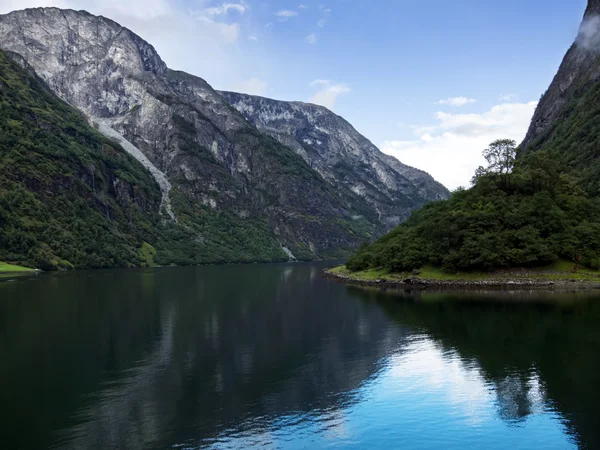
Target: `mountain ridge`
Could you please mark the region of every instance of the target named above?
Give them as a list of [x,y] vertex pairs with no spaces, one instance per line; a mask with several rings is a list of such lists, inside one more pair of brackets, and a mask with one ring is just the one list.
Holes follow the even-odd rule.
[[[116,140],[153,173],[163,192],[163,217],[177,223],[192,242],[186,258],[172,263],[202,263],[222,259],[205,246],[214,244],[216,248],[229,248],[233,230],[247,223],[260,230],[260,241],[280,245],[281,253],[277,258],[286,259],[288,251],[298,259],[314,259],[342,256],[365,241],[381,234],[389,228],[389,217],[395,222],[405,219],[413,209],[448,192],[432,180],[431,191],[426,185],[417,193],[411,183],[405,183],[412,196],[392,214],[380,211],[365,199],[360,190],[356,192],[323,177],[292,149],[257,128],[227,102],[203,78],[169,69],[153,46],[130,30],[109,19],[84,12],[54,8],[36,8],[17,11],[0,16],[0,48],[19,54],[60,98],[83,112],[99,131]],[[246,239],[239,251],[249,261],[258,248]],[[364,168],[353,160],[348,160],[348,171],[355,176]],[[381,161],[386,171],[395,160]],[[401,185],[406,178],[392,174]],[[241,241],[231,247],[234,253]]]
[[[396,159],[380,151],[374,144],[361,134],[347,121],[324,106],[301,102],[289,102],[234,92],[218,91],[232,106],[261,131],[270,135],[292,149],[325,178],[341,184],[361,196],[378,211],[380,218],[389,226],[394,226],[407,219],[412,211],[429,201],[447,198],[449,193],[445,188],[425,172],[403,164]],[[344,167],[336,167],[351,158],[365,166],[359,171],[348,172]]]

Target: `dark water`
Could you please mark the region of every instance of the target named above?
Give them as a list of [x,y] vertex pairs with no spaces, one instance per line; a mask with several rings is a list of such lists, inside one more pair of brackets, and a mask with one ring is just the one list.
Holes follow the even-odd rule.
[[259,448],[305,448],[534,449],[600,448],[600,295],[564,295],[549,301],[524,293],[479,299],[467,294],[388,294],[351,288],[320,278],[321,265],[297,264],[86,272],[40,276],[0,283],[0,447],[6,449],[70,448],[74,449]]

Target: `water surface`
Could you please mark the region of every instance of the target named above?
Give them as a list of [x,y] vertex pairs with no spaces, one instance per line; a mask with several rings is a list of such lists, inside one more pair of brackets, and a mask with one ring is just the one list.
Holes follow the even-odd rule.
[[9,449],[127,449],[212,448],[217,449],[414,448],[559,449],[600,447],[600,294],[566,294],[549,299],[534,293],[509,293],[505,295],[386,293],[348,287],[320,277],[321,264],[295,264],[101,271],[43,275],[0,282],[0,446]]

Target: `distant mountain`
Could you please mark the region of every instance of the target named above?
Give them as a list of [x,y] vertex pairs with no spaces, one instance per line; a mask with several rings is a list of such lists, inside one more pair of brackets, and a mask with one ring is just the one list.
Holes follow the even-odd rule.
[[[52,8],[35,8],[0,16],[0,48],[20,55],[56,95],[82,112],[99,132],[126,151],[148,170],[160,189],[160,238],[156,238],[157,258],[160,263],[193,264],[211,262],[268,261],[341,257],[366,240],[385,232],[390,225],[406,218],[412,210],[432,199],[446,197],[447,191],[425,174],[402,165],[392,158],[381,154],[340,118],[333,124],[341,130],[330,129],[337,137],[328,141],[331,156],[313,159],[312,167],[298,152],[298,146],[291,142],[285,145],[280,135],[266,133],[249,121],[201,78],[169,69],[152,46],[129,30],[108,19],[85,12]],[[325,151],[316,142],[315,147],[307,146],[307,152]],[[344,133],[352,139],[344,149]]]
[[283,144],[291,148],[328,181],[342,194],[350,190],[365,199],[368,204],[377,211],[380,220],[387,225],[395,226],[407,219],[413,210],[433,200],[449,198],[448,190],[426,173],[403,164],[393,157],[384,154],[345,120],[324,107],[300,102],[288,102],[230,92],[220,92],[232,106],[261,131],[273,137]]

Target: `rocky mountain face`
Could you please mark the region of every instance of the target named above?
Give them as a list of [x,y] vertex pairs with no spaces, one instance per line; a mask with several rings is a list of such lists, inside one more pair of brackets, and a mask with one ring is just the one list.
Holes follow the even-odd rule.
[[448,190],[423,171],[404,165],[394,158],[384,154],[348,122],[324,107],[306,103],[278,101],[266,98],[230,92],[221,92],[224,98],[238,111],[261,131],[271,136],[292,149],[326,180],[330,182],[339,192],[350,191],[362,197],[377,212],[379,219],[387,225],[394,226],[407,219],[413,210],[430,201],[449,198]]
[[600,0],[589,0],[577,38],[567,53],[556,75],[549,88],[542,98],[535,113],[529,130],[521,147],[525,153],[535,151],[545,151],[563,167],[574,171],[583,189],[592,196],[600,196],[600,148],[598,144],[600,137],[600,69]]
[[410,211],[430,200],[447,196],[447,191],[425,174],[411,169],[380,153],[345,122],[327,111],[313,107],[328,125],[322,132],[314,122],[314,143],[308,144],[310,130],[299,131],[294,139],[285,139],[281,133],[267,132],[262,124],[249,121],[201,78],[169,69],[152,46],[129,30],[110,20],[84,12],[51,8],[35,8],[0,16],[0,48],[20,55],[58,96],[84,113],[91,124],[141,163],[153,176],[161,191],[160,209],[169,239],[176,251],[163,250],[163,261],[182,264],[207,262],[284,260],[291,257],[306,259],[340,256],[372,236],[383,233],[390,224],[405,219]]
[[600,0],[589,0],[579,32],[576,40],[566,54],[558,71],[549,88],[542,97],[536,110],[526,137],[522,144],[523,148],[529,147],[548,137],[549,132],[553,129],[559,119],[569,112],[564,108],[570,99],[581,94],[600,78]]

